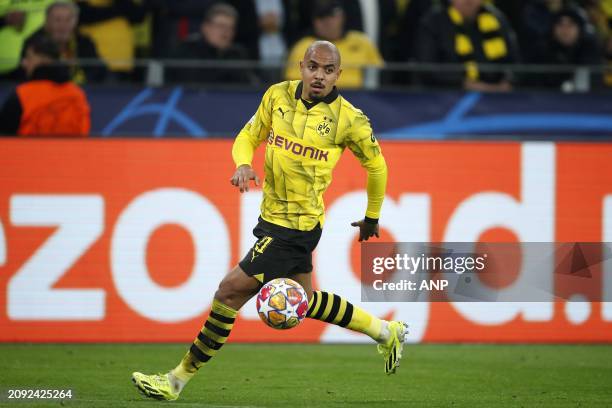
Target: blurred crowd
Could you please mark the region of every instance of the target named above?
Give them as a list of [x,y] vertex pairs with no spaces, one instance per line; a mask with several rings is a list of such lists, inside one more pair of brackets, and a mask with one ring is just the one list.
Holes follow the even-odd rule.
[[[586,72],[592,90],[612,86],[612,75],[605,70],[612,63],[612,0],[222,0],[0,0],[0,79],[15,81],[23,80],[28,75],[21,63],[29,44],[43,37],[54,41],[70,69],[70,76],[76,84],[142,81],[147,71],[134,61],[150,59],[164,61],[163,81],[167,83],[237,84],[263,84],[282,79],[298,79],[298,63],[309,43],[316,39],[332,40],[340,49],[344,70],[339,82],[341,88],[360,88],[372,81],[391,86],[422,86],[485,91],[507,91],[520,86],[570,90],[576,85],[576,66],[600,67]],[[512,69],[513,64],[553,66],[557,69],[548,72]],[[454,64],[445,70],[430,64]],[[386,68],[380,72],[365,68]]]

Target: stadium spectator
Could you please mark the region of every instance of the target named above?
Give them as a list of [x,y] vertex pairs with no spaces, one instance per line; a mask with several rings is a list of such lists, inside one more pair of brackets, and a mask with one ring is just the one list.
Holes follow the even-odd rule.
[[202,19],[211,7],[217,4],[228,4],[237,10],[239,21],[235,30],[235,41],[247,50],[249,59],[258,60],[259,32],[258,20],[254,0],[149,0],[154,11],[153,24],[153,56],[167,57],[172,55],[175,48],[190,35],[200,31]]
[[[211,7],[202,21],[199,33],[191,35],[179,45],[172,57],[178,60],[192,60],[202,62],[248,60],[248,54],[245,48],[234,42],[238,17],[237,10],[229,4],[219,3]],[[216,84],[231,83],[242,83],[255,82],[253,74],[247,69],[241,67],[220,69],[219,67],[211,66],[207,67],[192,67],[186,68],[176,67],[168,69],[168,80],[173,81]]]
[[[313,6],[317,7],[317,2],[320,4],[321,0],[310,1],[298,0],[283,0],[285,11],[285,16],[284,33],[288,46],[291,47],[305,36],[312,34],[313,28],[313,22],[312,18]],[[364,31],[363,17],[363,13],[360,0],[338,0],[345,13],[345,29],[348,31]]]
[[39,36],[32,39],[27,45],[22,62],[22,66],[29,80],[17,86],[15,91],[11,93],[0,111],[0,134],[37,137],[56,136],[68,136],[79,137],[88,135],[90,128],[90,109],[84,92],[76,85],[70,81],[69,67],[64,63],[60,62],[60,52],[56,43],[46,36]]
[[291,80],[300,78],[299,63],[310,44],[317,39],[330,41],[341,51],[343,68],[342,73],[336,84],[341,88],[358,88],[364,86],[364,74],[363,69],[367,66],[382,66],[383,60],[377,48],[364,33],[345,29],[345,13],[340,1],[321,1],[315,4],[313,15],[313,21],[314,33],[301,39],[292,49],[288,58],[286,73],[286,78]]
[[259,39],[259,50],[260,60],[272,63],[281,63],[285,57],[287,47],[284,39],[282,35],[282,29],[284,18],[284,8],[281,0],[256,0],[255,3],[258,15],[259,23],[262,32]]
[[567,2],[564,0],[529,0],[523,9],[521,22],[517,29],[519,42],[523,58],[528,61],[533,60],[537,45],[548,38],[551,31],[555,14],[562,10]]
[[134,67],[134,56],[135,48],[132,24],[142,23],[147,12],[143,2],[132,0],[110,0],[102,2],[98,0],[77,0],[80,9],[79,22],[80,32],[88,36],[93,40],[100,55],[111,71],[121,78],[129,76]]
[[[47,7],[45,25],[25,41],[24,50],[35,39],[42,37],[47,37],[54,41],[59,48],[62,59],[70,62],[71,74],[71,79],[80,84],[87,82],[100,82],[104,80],[107,72],[106,67],[100,58],[95,45],[90,38],[81,34],[76,31],[79,15],[79,7],[74,3],[62,1],[56,1]],[[77,60],[86,59],[86,63],[82,64]]]
[[159,58],[167,58],[177,46],[191,34],[199,31],[202,18],[214,0],[153,0],[150,2],[152,11],[152,33],[151,56]]
[[483,0],[451,0],[448,7],[438,7],[429,12],[422,20],[419,30],[417,54],[418,61],[426,63],[442,63],[463,64],[463,69],[459,71],[433,72],[421,75],[423,82],[431,86],[458,87],[473,91],[507,91],[512,89],[511,80],[511,73],[506,70],[483,70],[480,64],[509,64],[518,62],[519,57],[515,34],[503,14],[491,5],[483,4]]
[[[549,38],[539,43],[536,48],[532,62],[541,64],[561,66],[566,65],[598,65],[603,63],[603,56],[599,42],[582,9],[574,7],[562,10],[555,15]],[[540,86],[554,87],[569,90],[573,89],[574,73],[550,73],[535,75],[535,83]],[[601,84],[601,74],[592,74],[591,80],[597,84]]]
[[589,21],[593,26],[602,41],[602,43],[609,39],[612,31],[612,0],[583,0],[580,2],[580,6],[584,9],[588,17]]
[[255,0],[261,32],[259,39],[259,52],[260,60],[264,65],[260,71],[262,78],[267,82],[277,82],[282,76],[281,64],[285,61],[287,50],[286,42],[283,36],[282,28],[284,23],[284,8],[281,0]]
[[581,4],[585,9],[589,17],[597,32],[601,42],[603,50],[604,58],[608,67],[604,77],[604,81],[607,86],[612,86],[612,0],[582,0]]
[[0,0],[0,79],[16,80],[21,71],[19,68],[20,58],[25,39],[42,26],[45,18],[45,11],[48,5],[56,0]]

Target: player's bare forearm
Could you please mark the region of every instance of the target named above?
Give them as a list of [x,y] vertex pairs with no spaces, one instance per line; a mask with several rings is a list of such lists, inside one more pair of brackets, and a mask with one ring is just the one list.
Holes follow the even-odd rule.
[[232,185],[238,187],[241,193],[249,191],[249,185],[250,179],[254,181],[255,186],[260,186],[260,180],[258,176],[254,170],[251,166],[247,164],[243,164],[238,167],[235,171],[230,181]]

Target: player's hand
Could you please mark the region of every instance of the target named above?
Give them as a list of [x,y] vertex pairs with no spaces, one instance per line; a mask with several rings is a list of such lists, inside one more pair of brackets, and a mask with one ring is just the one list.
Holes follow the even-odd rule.
[[238,167],[235,172],[231,179],[231,184],[239,188],[241,193],[249,190],[249,181],[254,180],[255,185],[258,186],[260,185],[260,180],[256,173],[250,165],[245,164]]
[[359,242],[366,241],[371,237],[375,236],[379,239],[379,223],[372,223],[366,222],[363,218],[362,220],[350,223],[354,227],[359,227]]

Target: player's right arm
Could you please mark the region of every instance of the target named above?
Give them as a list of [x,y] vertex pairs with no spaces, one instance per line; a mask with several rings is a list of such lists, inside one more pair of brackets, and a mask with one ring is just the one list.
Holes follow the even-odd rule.
[[235,172],[230,180],[232,184],[240,189],[240,192],[248,191],[249,180],[254,180],[255,184],[259,186],[259,178],[251,166],[254,153],[256,149],[266,138],[270,131],[272,123],[272,87],[266,91],[256,112],[239,133],[234,142],[232,150],[232,155],[236,168]]

